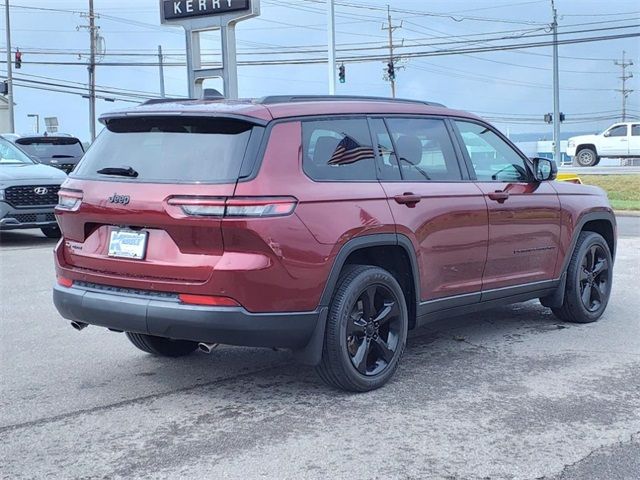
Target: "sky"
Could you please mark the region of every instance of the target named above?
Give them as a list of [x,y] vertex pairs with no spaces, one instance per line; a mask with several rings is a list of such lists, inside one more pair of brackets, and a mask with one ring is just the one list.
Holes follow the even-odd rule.
[[[476,49],[494,45],[550,41],[549,27],[552,17],[550,0],[335,0],[338,58],[365,55],[388,55],[388,31],[381,29],[387,22],[386,4],[390,3],[394,35],[397,59],[397,97],[429,100],[482,115],[507,133],[536,133],[539,138],[551,138],[553,129],[542,121],[544,113],[553,111],[551,46],[517,50],[461,53],[433,56],[433,52],[446,53],[454,49]],[[13,71],[20,85],[14,91],[16,130],[20,133],[34,132],[35,120],[26,115],[37,114],[42,117],[58,117],[61,129],[86,141],[89,137],[89,106],[80,89],[86,86],[89,37],[86,29],[88,0],[10,0],[12,47],[23,51],[23,68]],[[250,65],[238,67],[240,97],[257,97],[274,94],[328,94],[328,64],[277,65],[279,59],[326,59],[327,29],[326,1],[322,0],[261,0],[261,15],[237,24],[238,61],[275,61],[276,65]],[[184,33],[180,27],[160,25],[159,0],[95,0],[97,19],[105,49],[96,73],[98,89],[127,91],[130,101],[160,94],[158,66],[108,66],[103,63],[158,63],[157,48],[161,44],[168,64],[184,62]],[[621,68],[613,63],[626,51],[626,57],[636,63],[629,70],[636,75],[626,83],[633,90],[627,102],[629,113],[640,119],[640,36],[606,41],[560,45],[560,106],[568,121],[561,126],[564,132],[598,132],[619,119],[621,107]],[[640,6],[636,0],[556,0],[560,39],[640,33]],[[382,77],[388,61],[379,59],[345,63],[346,82],[338,85],[336,94],[390,96],[390,84]],[[167,96],[187,96],[186,67],[169,65],[164,70]],[[219,36],[214,32],[203,35],[201,42],[211,62],[219,58]],[[97,114],[136,104],[119,101],[114,103],[99,99],[96,104]],[[2,14],[0,38],[0,58],[6,59],[6,25]],[[73,85],[76,95],[33,88],[66,89]],[[415,57],[409,53],[431,52],[431,56]],[[6,75],[6,62],[0,63],[0,76]],[[212,80],[206,86],[220,87],[219,80]]]

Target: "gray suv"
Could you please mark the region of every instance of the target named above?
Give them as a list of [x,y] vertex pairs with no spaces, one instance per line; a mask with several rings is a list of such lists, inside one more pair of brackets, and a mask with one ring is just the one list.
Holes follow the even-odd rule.
[[0,231],[16,229],[40,228],[45,235],[50,238],[58,238],[60,233],[54,213],[54,208],[58,201],[58,191],[62,182],[66,179],[66,175],[62,170],[45,165],[36,163],[11,142],[0,136]]

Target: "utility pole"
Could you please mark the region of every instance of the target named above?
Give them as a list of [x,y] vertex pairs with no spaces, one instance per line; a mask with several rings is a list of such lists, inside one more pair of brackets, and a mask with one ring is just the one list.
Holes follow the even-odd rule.
[[12,54],[10,28],[10,11],[9,0],[5,0],[6,37],[7,77],[7,95],[9,118],[9,127],[10,133],[15,133],[14,110],[13,85],[12,66],[12,60],[11,56]]
[[89,96],[90,108],[90,123],[91,141],[93,142],[96,138],[95,115],[95,100],[96,102],[95,89],[96,43],[96,32],[94,10],[94,0],[89,0],[89,22],[90,44],[89,84],[90,90]]
[[96,55],[98,32],[99,27],[95,25],[94,0],[89,0],[89,10],[88,14],[81,14],[81,16],[86,17],[88,16],[89,21],[89,25],[78,26],[78,29],[85,28],[89,31],[90,39],[90,52],[89,63],[87,67],[89,76],[89,118],[91,138],[92,143],[96,139],[95,116],[95,102],[96,100],[95,83]]
[[626,81],[634,77],[631,72],[627,73],[626,69],[631,66],[634,65],[632,60],[625,61],[625,55],[626,53],[623,49],[622,56],[622,61],[615,60],[614,64],[621,67],[622,72],[622,76],[618,78],[622,79],[622,89],[617,89],[616,91],[620,92],[622,97],[622,121],[625,122],[626,120],[626,103],[628,96],[634,91],[631,89],[626,89]]
[[554,159],[557,165],[560,165],[562,160],[561,153],[560,126],[561,119],[560,118],[559,82],[558,40],[557,33],[558,24],[557,19],[557,11],[555,7],[554,0],[551,1],[553,16],[552,31],[553,29],[553,129],[554,151]]
[[384,30],[388,30],[389,44],[388,76],[391,86],[392,98],[395,98],[396,94],[395,75],[395,64],[393,42],[393,34],[394,30],[402,27],[402,22],[400,25],[394,26],[392,22],[389,5],[387,5],[388,19],[388,26],[383,26],[382,29]]
[[328,31],[328,63],[329,85],[329,95],[335,95],[336,87],[336,68],[335,33],[335,15],[334,0],[327,0]]
[[158,47],[159,75],[160,81],[160,94],[162,98],[165,98],[165,85],[164,72],[163,59],[162,48],[160,44]]

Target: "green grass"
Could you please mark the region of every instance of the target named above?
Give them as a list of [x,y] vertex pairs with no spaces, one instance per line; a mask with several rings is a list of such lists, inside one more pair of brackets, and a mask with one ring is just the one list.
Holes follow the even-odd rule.
[[607,193],[612,206],[616,210],[640,210],[640,174],[626,175],[588,175],[580,175],[581,181],[585,184],[598,186],[604,189]]

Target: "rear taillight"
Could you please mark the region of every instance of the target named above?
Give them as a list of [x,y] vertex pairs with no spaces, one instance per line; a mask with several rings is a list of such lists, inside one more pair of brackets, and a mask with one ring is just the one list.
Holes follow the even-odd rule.
[[298,200],[293,197],[235,197],[231,198],[209,197],[173,197],[168,200],[168,205],[180,207],[183,213],[192,216],[219,217],[235,217],[250,218],[284,216],[291,214],[295,208]]
[[216,296],[201,295],[187,294],[179,294],[179,299],[182,303],[187,304],[196,305],[215,306],[236,307],[240,305],[234,300],[228,297]]
[[73,280],[60,276],[58,276],[57,279],[57,283],[61,286],[69,288],[73,286]]
[[82,191],[76,190],[60,190],[58,193],[58,203],[56,208],[69,211],[73,211],[77,210],[80,206],[82,202],[83,195]]
[[295,208],[297,201],[294,197],[246,197],[244,198],[231,198],[227,200],[226,207],[225,216],[234,217],[264,217],[283,216],[291,214]]
[[221,217],[224,215],[225,207],[225,198],[209,197],[174,197],[168,200],[168,204],[172,206],[176,206],[180,207],[183,213],[192,216],[208,216]]

